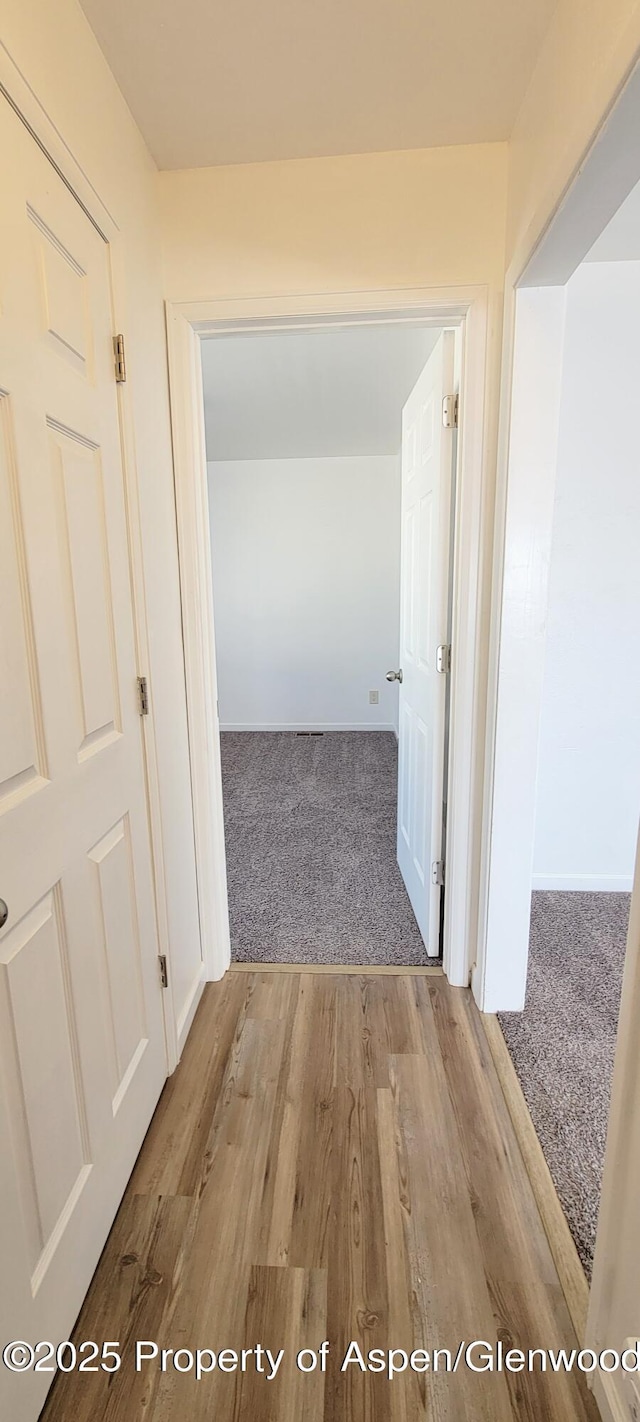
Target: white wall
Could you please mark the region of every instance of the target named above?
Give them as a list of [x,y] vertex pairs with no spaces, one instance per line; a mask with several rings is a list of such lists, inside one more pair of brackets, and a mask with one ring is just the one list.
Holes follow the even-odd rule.
[[[398,686],[385,682],[385,671],[397,665],[399,628],[400,481],[398,456],[362,456],[346,458],[217,462],[208,464],[219,704],[222,729],[334,728],[391,728],[397,721]],[[369,690],[379,690],[379,705],[369,705]]]
[[533,888],[614,890],[631,888],[640,806],[640,427],[635,415],[640,387],[640,262],[602,263],[583,263],[568,285],[548,609],[545,669],[539,749],[537,813]]

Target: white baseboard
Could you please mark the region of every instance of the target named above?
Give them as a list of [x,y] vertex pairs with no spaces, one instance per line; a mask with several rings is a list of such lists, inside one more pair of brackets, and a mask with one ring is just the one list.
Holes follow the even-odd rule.
[[532,890],[588,892],[631,892],[633,885],[633,876],[589,876],[534,874],[532,880]]
[[391,732],[396,734],[394,725],[377,723],[322,723],[318,722],[304,723],[224,723],[220,722],[220,732],[329,732],[352,731],[372,731]]
[[622,1392],[624,1384],[619,1373],[607,1374],[597,1371],[591,1377],[592,1392],[601,1416],[602,1422],[628,1422],[631,1415],[630,1408]]

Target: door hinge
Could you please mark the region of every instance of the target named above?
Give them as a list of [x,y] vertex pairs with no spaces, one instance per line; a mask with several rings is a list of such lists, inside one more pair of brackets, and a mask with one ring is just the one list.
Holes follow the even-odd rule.
[[140,675],[137,679],[138,690],[139,712],[140,716],[147,716],[149,713],[149,698],[147,677]]
[[126,372],[125,343],[124,335],[120,333],[113,338],[115,373],[115,379],[117,383],[125,383],[127,378]]
[[165,990],[168,986],[168,971],[166,955],[163,954],[158,957],[161,985]]
[[440,886],[444,885],[445,879],[445,866],[443,860],[433,861],[431,868],[431,879],[433,885]]
[[437,647],[436,654],[436,672],[447,674],[451,671],[451,646],[447,644],[442,644]]
[[451,394],[443,398],[442,405],[442,420],[444,428],[453,428],[458,426],[458,417],[459,399],[457,394]]

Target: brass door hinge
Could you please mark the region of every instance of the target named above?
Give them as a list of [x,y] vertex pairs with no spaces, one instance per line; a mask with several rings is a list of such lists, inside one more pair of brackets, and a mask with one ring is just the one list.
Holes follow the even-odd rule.
[[144,675],[137,678],[138,691],[139,711],[140,716],[147,716],[149,713],[149,696],[147,679]]
[[166,955],[159,955],[158,961],[159,963],[161,985],[165,990],[168,986],[168,971]]
[[126,371],[125,344],[124,335],[120,333],[113,338],[115,373],[115,379],[117,383],[125,383],[127,378]]

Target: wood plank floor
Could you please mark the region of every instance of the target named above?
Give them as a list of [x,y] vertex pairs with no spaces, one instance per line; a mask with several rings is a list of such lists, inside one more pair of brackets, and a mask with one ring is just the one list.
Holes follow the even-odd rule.
[[[468,991],[451,989],[443,977],[231,973],[206,989],[179,1069],[167,1083],[76,1328],[75,1339],[118,1340],[124,1361],[119,1372],[58,1376],[41,1422],[302,1422],[450,1422],[572,1422],[598,1415],[579,1374],[455,1371],[405,1372],[393,1378],[341,1364],[352,1339],[367,1350],[448,1348],[477,1339],[522,1348],[576,1346],[572,1325],[480,1019]],[[283,1361],[270,1382],[248,1356],[245,1373],[216,1369],[200,1379],[156,1358],[135,1373],[135,1340],[153,1340],[164,1349],[285,1349]],[[325,1339],[330,1344],[326,1371],[304,1373],[295,1366],[298,1349],[318,1349]]]

